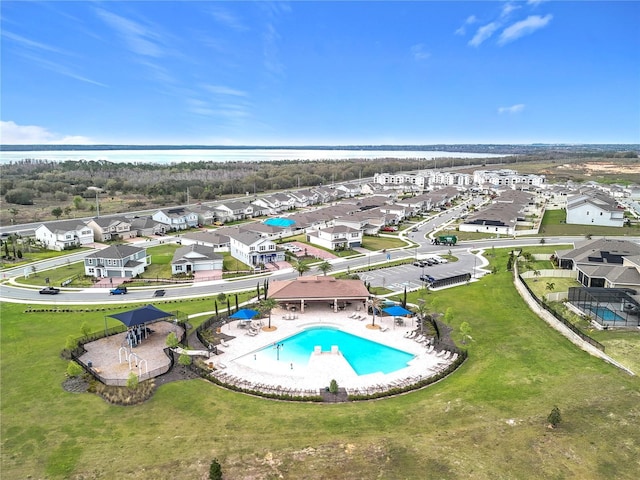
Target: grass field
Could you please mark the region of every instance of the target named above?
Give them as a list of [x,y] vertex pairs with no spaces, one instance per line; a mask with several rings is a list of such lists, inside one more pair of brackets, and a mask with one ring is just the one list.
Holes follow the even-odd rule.
[[640,227],[636,225],[632,226],[618,227],[611,227],[592,225],[586,225],[566,224],[566,210],[546,210],[541,223],[540,234],[548,236],[554,236],[558,235],[563,236],[581,235],[604,236],[636,236],[640,235]]
[[[93,478],[163,479],[204,479],[212,458],[219,458],[225,479],[425,479],[548,479],[635,479],[640,465],[640,381],[581,351],[530,312],[514,290],[509,273],[504,271],[506,254],[498,249],[493,257],[502,273],[486,276],[474,284],[427,295],[430,306],[445,312],[456,337],[463,320],[471,325],[470,358],[453,376],[424,390],[385,400],[350,404],[295,404],[255,398],[223,390],[200,379],[164,384],[147,403],[134,407],[114,407],[92,394],[70,394],[61,389],[66,363],[58,357],[68,335],[78,335],[83,321],[100,330],[105,324],[101,313],[25,314],[21,305],[1,303],[2,328],[0,337],[2,478],[88,479]],[[547,429],[546,417],[555,404],[561,409],[562,421],[556,430]],[[408,301],[415,302],[418,294],[411,294]],[[174,308],[187,310],[175,301]],[[639,341],[637,334],[626,342]]]

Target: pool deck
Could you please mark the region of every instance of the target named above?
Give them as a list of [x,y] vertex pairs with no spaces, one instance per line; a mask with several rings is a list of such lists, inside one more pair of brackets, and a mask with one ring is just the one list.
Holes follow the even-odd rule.
[[[376,317],[376,328],[371,328],[372,316],[368,315],[364,321],[348,317],[353,314],[365,314],[352,308],[336,313],[327,308],[311,307],[304,313],[296,313],[297,318],[287,320],[283,318],[286,312],[280,309],[274,309],[271,316],[272,331],[268,331],[268,319],[262,319],[263,325],[256,336],[249,335],[247,327],[241,328],[238,320],[223,326],[222,333],[235,337],[219,348],[224,352],[206,361],[215,368],[214,374],[222,380],[248,389],[257,388],[264,390],[299,392],[313,392],[327,387],[333,379],[348,391],[356,393],[368,393],[385,390],[395,386],[407,385],[433,375],[451,363],[451,358],[446,359],[435,350],[428,354],[428,346],[405,337],[407,333],[416,329],[416,321],[410,318],[405,319],[404,326],[395,324],[394,317]],[[311,326],[327,326],[336,327],[344,331],[415,355],[407,367],[385,374],[380,372],[358,376],[340,353],[327,352],[312,355],[307,366],[294,365],[273,359],[256,361],[251,353],[274,344]]]

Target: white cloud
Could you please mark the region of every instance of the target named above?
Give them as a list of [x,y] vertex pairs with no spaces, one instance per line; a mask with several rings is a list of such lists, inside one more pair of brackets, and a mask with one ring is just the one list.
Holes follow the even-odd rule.
[[94,143],[89,138],[81,136],[60,136],[51,132],[43,127],[32,125],[19,125],[12,121],[0,121],[0,143],[4,144],[89,144]]
[[209,10],[209,12],[216,21],[224,26],[233,30],[240,31],[244,31],[248,29],[236,16],[227,9],[219,6]]
[[144,56],[157,58],[162,57],[166,54],[160,43],[161,37],[157,33],[138,22],[125,18],[102,9],[97,9],[98,15],[112,28],[120,35],[129,49],[135,53]]
[[532,33],[543,27],[547,26],[553,17],[550,13],[543,17],[537,15],[533,15],[528,17],[524,20],[517,22],[503,30],[498,40],[499,46],[513,41],[524,36]]
[[413,45],[411,48],[411,53],[413,57],[416,61],[420,61],[428,59],[431,55],[429,52],[425,51],[425,48],[424,44],[420,43],[420,44]]
[[3,31],[2,36],[16,43],[23,47],[33,50],[45,51],[49,53],[55,53],[67,55],[70,55],[70,53],[52,46],[31,40],[22,36],[5,31]]
[[493,34],[501,25],[497,22],[492,22],[479,28],[476,32],[473,38],[467,43],[471,46],[477,47],[493,35]]
[[474,15],[470,15],[465,21],[463,25],[456,30],[455,33],[457,35],[465,35],[466,33],[466,26],[477,22],[478,21],[476,16]]
[[525,107],[525,104],[517,104],[507,107],[499,107],[498,109],[498,113],[501,114],[515,114],[523,111]]
[[535,7],[548,0],[528,0],[527,3],[527,4],[532,6]]
[[501,16],[502,18],[506,17],[512,12],[520,8],[521,7],[512,3],[508,2],[502,7]]
[[242,97],[246,97],[247,93],[243,91],[225,86],[219,85],[205,85],[204,88],[211,92],[217,95],[228,95]]

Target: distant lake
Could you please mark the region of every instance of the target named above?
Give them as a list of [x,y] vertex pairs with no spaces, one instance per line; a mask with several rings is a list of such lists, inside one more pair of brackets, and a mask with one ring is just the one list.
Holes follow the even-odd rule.
[[27,159],[33,159],[54,161],[77,160],[104,160],[112,162],[149,163],[160,163],[165,164],[202,161],[209,162],[263,162],[283,160],[333,160],[394,158],[405,159],[423,159],[427,160],[443,158],[482,158],[503,157],[508,155],[477,153],[433,151],[384,150],[283,149],[236,149],[134,150],[112,150],[4,151],[0,152],[0,163],[5,163]]

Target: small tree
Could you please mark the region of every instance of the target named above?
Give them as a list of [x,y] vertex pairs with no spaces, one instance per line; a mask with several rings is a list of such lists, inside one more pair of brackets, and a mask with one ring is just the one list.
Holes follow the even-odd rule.
[[546,285],[546,290],[549,290],[547,291],[552,292],[555,288],[555,283],[553,282],[547,282]]
[[337,394],[338,392],[338,384],[336,380],[334,379],[332,379],[329,386],[329,392],[333,394]]
[[179,356],[178,361],[179,364],[186,367],[187,366],[191,365],[192,361],[192,360],[191,356],[185,353],[184,353]]
[[539,270],[535,269],[533,272],[534,277],[537,277],[533,280],[536,281],[537,281],[538,277],[542,274],[541,273]]
[[222,469],[220,464],[217,458],[216,459],[215,457],[211,463],[209,473],[209,479],[212,480],[222,480],[223,476],[222,475]]
[[78,348],[78,342],[76,338],[70,335],[71,336],[68,336],[66,341],[65,348],[70,351],[72,351]]
[[165,344],[170,348],[175,348],[179,345],[179,341],[175,333],[176,332],[170,332],[167,336]]
[[63,212],[62,208],[58,207],[56,207],[51,210],[51,214],[58,219],[62,216]]
[[294,261],[292,264],[294,270],[298,272],[299,276],[301,276],[305,273],[310,270],[310,266],[306,262],[300,261]]
[[317,266],[317,269],[322,272],[324,276],[326,276],[328,272],[332,270],[333,268],[332,264],[328,261],[324,261]]
[[84,337],[88,337],[89,336],[91,332],[91,328],[87,322],[83,322],[80,329],[82,334]]
[[547,418],[548,423],[551,428],[556,428],[562,420],[560,411],[558,407],[554,406]]
[[465,321],[461,323],[460,327],[461,339],[462,343],[465,344],[469,341],[472,340],[471,333],[471,327],[469,323]]
[[275,299],[271,298],[266,298],[261,301],[260,300],[259,309],[264,316],[264,314],[268,315],[268,328],[271,329],[271,313],[274,308],[279,304]]
[[139,381],[138,377],[134,372],[130,372],[127,378],[126,385],[130,390],[135,390],[137,389],[139,385]]
[[68,364],[66,372],[69,377],[77,377],[83,374],[84,370],[79,364],[74,361],[70,361]]
[[221,292],[217,295],[216,300],[222,303],[225,302],[226,298],[226,296],[224,292]]

